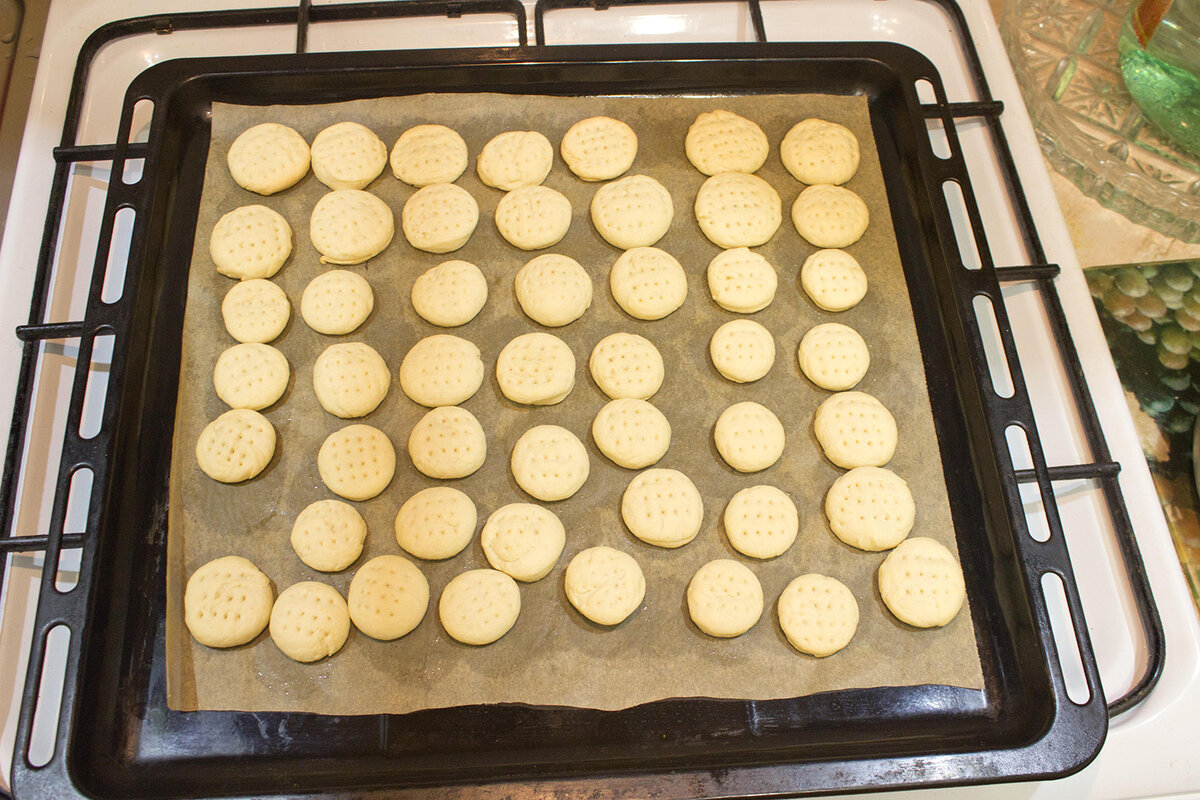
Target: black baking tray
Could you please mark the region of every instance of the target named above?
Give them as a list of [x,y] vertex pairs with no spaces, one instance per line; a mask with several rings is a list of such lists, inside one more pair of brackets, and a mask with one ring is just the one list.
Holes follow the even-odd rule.
[[[115,343],[103,423],[89,462],[96,484],[77,592],[48,598],[39,607],[39,630],[58,623],[71,628],[57,755],[40,768],[18,754],[12,780],[19,798],[86,796],[133,798],[266,796],[395,797],[535,796],[754,797],[1054,777],[1080,769],[1099,751],[1108,725],[1103,695],[1062,536],[1039,542],[1029,536],[1004,431],[1032,420],[1018,362],[1007,364],[1018,392],[1002,400],[993,392],[972,302],[978,295],[992,298],[1008,353],[1013,351],[994,270],[963,269],[941,183],[953,179],[970,198],[970,180],[951,129],[951,157],[933,155],[915,84],[927,80],[944,106],[942,86],[932,63],[910,48],[884,43],[570,47],[320,54],[179,60],[156,65],[135,79],[127,94],[112,175],[123,175],[134,103],[149,99],[155,108],[140,181],[112,181],[104,219],[129,206],[136,214],[124,294],[118,303],[90,302],[80,359],[87,360],[93,336],[112,333]],[[432,710],[403,715],[331,716],[296,713],[176,712],[166,708],[164,634],[167,495],[187,275],[208,148],[211,103],[308,104],[429,91],[578,95],[818,92],[866,96],[915,318],[985,682],[981,691],[941,686],[888,687],[839,691],[776,701],[676,699],[615,711],[501,705]],[[1040,582],[1049,572],[1062,578],[1087,688],[1084,701],[1068,698]],[[40,655],[33,662],[18,735],[27,738],[35,708]]]

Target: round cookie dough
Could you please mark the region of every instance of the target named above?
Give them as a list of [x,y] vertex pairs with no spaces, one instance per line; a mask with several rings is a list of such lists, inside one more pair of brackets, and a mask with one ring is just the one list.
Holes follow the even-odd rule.
[[488,518],[481,532],[481,545],[488,563],[494,568],[521,582],[534,582],[543,578],[553,569],[565,545],[565,529],[556,515],[541,506],[527,503],[512,503],[495,510]]
[[514,625],[519,615],[521,606],[520,591],[516,582],[503,572],[491,569],[476,569],[458,575],[445,586],[439,601],[439,618],[446,633],[455,640],[470,645],[487,645],[504,636]]
[[396,516],[394,524],[395,535],[398,545],[413,556],[426,560],[441,560],[453,557],[466,548],[473,538],[477,521],[477,510],[470,497],[460,490],[446,486],[435,486],[421,490],[404,502]]
[[689,128],[685,140],[685,152],[688,159],[704,175],[713,175],[724,172],[754,173],[763,165],[769,153],[769,145],[766,135],[756,123],[730,111],[720,109],[699,114]]
[[196,454],[198,464],[202,471],[215,480],[225,483],[238,483],[255,477],[269,464],[275,453],[276,433],[270,422],[259,412],[247,409],[233,409],[220,415],[206,426],[197,441]]
[[662,458],[668,450],[671,439],[671,426],[663,413],[645,400],[633,398],[622,398],[609,401],[597,414],[591,428],[596,445],[605,456],[619,466],[631,469],[640,469],[652,465]]
[[623,250],[654,245],[668,232],[673,218],[673,205],[670,193],[660,182],[646,175],[633,175],[604,185],[596,191],[590,205],[590,215],[596,231],[610,244]]
[[694,212],[701,231],[714,244],[723,248],[751,247],[765,244],[774,236],[782,220],[782,202],[777,192],[764,180],[755,175],[737,172],[726,172],[714,175],[706,180],[699,190],[694,205]]
[[841,124],[810,117],[794,125],[785,136],[780,145],[781,161],[790,174],[802,183],[841,185],[850,180],[857,171],[860,158],[859,142],[853,132]]
[[423,124],[410,128],[400,135],[390,153],[389,161],[394,176],[405,183],[419,188],[437,183],[453,183],[462,175],[469,163],[467,146],[461,136],[453,130],[440,124]]
[[781,490],[771,485],[756,485],[738,491],[726,506],[723,517],[724,528],[730,545],[741,554],[754,558],[769,559],[782,555],[792,546],[799,532],[799,518],[795,503]]
[[283,290],[277,285],[266,279],[248,279],[235,284],[225,295],[221,308],[222,318],[227,331],[236,341],[243,343],[269,343],[278,337],[286,327],[291,315],[291,307]]
[[894,418],[878,399],[864,392],[848,391],[835,394],[821,403],[814,415],[814,433],[826,456],[835,465],[847,469],[864,466],[884,466],[893,456],[897,442],[898,432]]
[[651,341],[636,334],[619,332],[604,337],[593,349],[589,359],[589,370],[597,386],[612,399],[632,398],[646,400],[655,394],[661,386],[665,375],[664,363],[661,355]]
[[847,252],[835,249],[823,249],[812,254],[805,260],[800,273],[801,285],[814,304],[827,311],[839,312],[854,307],[865,296],[868,286],[867,276],[857,260]]
[[652,247],[636,247],[625,252],[616,260],[610,271],[610,288],[617,303],[629,315],[641,320],[655,320],[663,318],[677,310],[685,301],[687,293],[687,278],[682,266],[674,257],[660,249]]
[[209,647],[222,648],[234,647],[252,641],[266,628],[270,617],[274,596],[269,578],[248,559],[232,555],[211,560],[200,567],[188,578],[184,596],[184,621],[190,633],[199,643]]
[[721,414],[714,428],[714,440],[719,453],[729,466],[740,472],[746,473],[760,471],[774,465],[782,454],[785,444],[785,434],[783,426],[775,414],[761,404],[749,400],[728,406]]
[[572,210],[570,202],[562,193],[545,186],[538,185],[519,188],[505,194],[497,204],[494,218],[498,232],[508,243],[522,250],[537,250],[546,248],[558,243],[568,232],[572,219]]
[[574,608],[586,618],[599,625],[614,626],[620,624],[639,608],[645,597],[646,584],[643,572],[634,558],[626,553],[604,546],[597,546],[582,551],[572,558],[565,571],[564,581],[567,598]]
[[558,254],[543,254],[532,259],[519,270],[514,280],[515,294],[523,312],[537,323],[550,327],[560,327],[568,324],[579,318],[591,305],[593,290],[591,278],[577,261],[567,256]]
[[416,249],[436,254],[444,254],[458,249],[467,243],[474,231],[479,217],[478,205],[468,191],[450,182],[426,185],[410,196],[403,206],[401,214],[401,228],[408,243]]
[[267,344],[253,343],[245,343],[232,346],[221,353],[217,360],[213,373],[213,384],[218,397],[232,408],[243,408],[257,411],[272,405],[282,396],[287,387],[290,377],[290,368],[286,357],[277,349]]
[[554,148],[546,136],[536,131],[508,131],[495,136],[483,147],[477,159],[477,174],[484,184],[507,192],[524,187],[529,187],[541,184],[550,172],[553,162]]
[[232,178],[240,187],[261,195],[270,195],[291,187],[306,176],[310,163],[310,147],[302,136],[292,128],[278,123],[261,123],[245,130],[233,142],[227,154],[227,162]]
[[381,493],[391,481],[395,467],[395,451],[388,437],[381,431],[371,426],[358,423],[349,425],[329,435],[324,441],[318,452],[317,464],[320,477],[330,491],[348,500],[359,501],[370,499]]
[[780,627],[791,645],[801,652],[818,657],[826,657],[843,649],[855,634],[859,619],[859,609],[853,593],[840,581],[824,575],[809,573],[793,579],[780,595],[777,606]]
[[770,331],[756,321],[745,319],[737,319],[724,324],[711,336],[709,352],[714,366],[723,377],[737,383],[746,383],[760,380],[770,371],[775,359],[775,343]]
[[324,572],[338,572],[347,568],[361,555],[367,531],[365,520],[354,507],[342,501],[327,499],[312,503],[298,514],[291,530],[290,543],[293,549],[302,562],[313,569]]
[[442,327],[457,327],[471,321],[485,305],[488,295],[487,280],[479,268],[467,261],[451,260],[442,263],[428,270],[416,279],[411,291],[411,301],[417,314],[430,323]]
[[334,587],[315,581],[304,581],[288,587],[277,598],[271,611],[269,627],[271,638],[279,649],[288,657],[303,663],[313,662],[334,654],[344,645],[350,631],[350,616],[346,601]]
[[767,307],[774,299],[778,283],[778,278],[774,267],[761,255],[744,247],[740,247],[722,251],[710,261],[707,271],[707,280],[710,293],[714,301],[723,309],[737,313],[754,313]]
[[310,217],[310,240],[321,256],[321,264],[352,265],[365,262],[382,252],[393,239],[395,225],[393,213],[386,203],[371,193],[361,190],[348,189],[329,192],[316,202]]
[[418,404],[431,407],[458,405],[473,396],[482,384],[484,367],[479,349],[473,342],[448,334],[435,334],[419,340],[405,355],[399,370],[400,387],[408,397]]
[[673,469],[653,468],[641,472],[632,479],[623,494],[621,508],[623,521],[632,534],[646,543],[666,548],[678,548],[692,541],[698,533],[703,519],[703,500],[693,482],[683,473]]
[[313,278],[303,290],[300,306],[301,315],[307,325],[316,332],[328,335],[343,335],[353,332],[367,319],[373,309],[374,297],[370,284],[362,276],[347,270],[331,270]]
[[496,369],[496,378],[502,393],[512,402],[529,405],[554,405],[565,399],[573,389],[575,381],[575,359],[568,345],[549,333],[535,332],[518,336],[505,345],[498,357]]
[[791,211],[792,220],[797,231],[808,243],[820,248],[844,248],[857,242],[866,230],[869,223],[869,213],[865,202],[851,190],[838,186],[820,184],[810,186],[802,191],[794,202]]
[[705,564],[694,574],[688,585],[686,596],[689,614],[692,620],[701,631],[713,637],[730,638],[743,634],[755,625],[761,616],[764,602],[761,584],[751,570],[739,562],[729,559],[716,559]]
[[359,631],[377,640],[389,641],[402,637],[416,628],[424,617],[428,608],[429,596],[428,582],[421,570],[409,560],[397,555],[381,555],[369,560],[358,569],[351,582],[348,593],[348,609],[351,620]]
[[486,436],[478,420],[468,411],[458,406],[447,406],[432,409],[413,427],[408,440],[408,451],[415,468],[426,476],[437,479],[452,479],[465,477],[474,473],[485,462],[487,450]]
[[290,256],[292,249],[292,230],[286,219],[279,213],[263,205],[241,206],[223,215],[214,226],[209,241],[209,252],[218,272],[229,277],[241,280],[269,278],[276,274]]
[[870,355],[866,342],[856,330],[840,323],[824,323],[811,328],[802,338],[798,348],[798,361],[802,372],[818,387],[833,391],[844,391],[857,385],[866,374],[870,364]]
[[628,171],[635,159],[638,147],[637,136],[631,127],[622,121],[604,115],[581,120],[570,127],[561,140],[560,152],[569,169],[579,178],[586,181],[601,181],[615,178]]
[[961,567],[950,550],[940,543],[928,537],[912,537],[902,542],[888,555],[878,569],[878,583],[881,596],[888,609],[901,621],[920,628],[939,627],[948,624],[958,613],[965,599],[965,585]]
[[311,146],[311,166],[315,177],[331,189],[363,189],[379,176],[388,161],[387,147],[372,130],[358,123],[350,121],[344,121],[325,128],[316,135]]
[[384,359],[370,346],[360,342],[349,342],[330,345],[317,357],[313,369],[313,388],[319,403],[328,412],[342,418],[355,418],[364,416],[374,411],[386,396],[390,386],[390,372]]
[[915,519],[915,505],[913,496],[906,482],[889,469],[868,466],[854,468],[839,477],[828,490],[825,500],[825,510],[831,529],[839,539],[850,546],[869,551],[880,551],[895,547],[910,533]]
[[581,488],[589,475],[590,465],[586,449],[578,437],[565,428],[555,425],[540,425],[529,429],[518,439],[513,448],[510,461],[510,468],[514,478],[521,489],[538,500],[553,502],[569,498]]

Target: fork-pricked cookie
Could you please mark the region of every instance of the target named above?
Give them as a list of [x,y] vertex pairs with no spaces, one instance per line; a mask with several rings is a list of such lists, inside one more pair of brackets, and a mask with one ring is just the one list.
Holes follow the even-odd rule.
[[366,523],[357,510],[347,503],[337,500],[327,499],[314,502],[301,511],[294,521],[289,540],[294,551],[303,563],[316,570],[326,572],[338,572],[347,568],[361,555],[367,531]]
[[826,657],[839,651],[849,644],[856,631],[859,619],[858,604],[849,588],[834,578],[810,572],[793,579],[780,595],[777,605],[780,626],[791,645],[801,652],[818,657]]
[[613,399],[600,409],[593,421],[591,430],[597,446],[604,455],[619,466],[630,469],[640,469],[657,463],[668,450],[671,439],[671,426],[663,413],[646,401],[634,398]]
[[362,342],[348,342],[330,345],[316,359],[313,369],[313,388],[319,403],[328,412],[342,418],[355,418],[364,416],[374,411],[386,396],[390,386],[390,372],[386,363],[374,348]]
[[885,406],[874,396],[860,391],[847,391],[835,394],[823,401],[814,414],[814,433],[827,458],[836,465],[848,469],[864,466],[884,466],[894,454],[898,436],[895,419]]
[[394,214],[384,201],[367,191],[348,189],[332,191],[322,197],[315,205],[310,218],[310,237],[313,245],[321,254],[321,263],[340,265],[352,265],[365,262],[382,252],[393,239],[395,227]]
[[840,323],[823,323],[812,328],[802,337],[797,353],[799,365],[804,374],[818,387],[833,391],[844,391],[857,385],[866,374],[870,365],[870,354],[866,342],[856,330]]
[[685,140],[685,152],[688,159],[704,175],[713,175],[724,172],[754,173],[763,165],[769,153],[769,145],[766,135],[756,123],[730,111],[720,109],[699,114],[689,128]]
[[431,253],[442,254],[454,251],[465,245],[475,230],[479,217],[478,204],[466,189],[451,183],[428,184],[410,196],[403,206],[401,214],[401,227],[406,239],[414,248]]
[[782,555],[792,546],[799,532],[799,518],[795,503],[781,490],[771,485],[756,485],[738,491],[727,504],[723,516],[723,523],[728,541],[733,548],[744,555],[759,559],[769,559]]
[[450,260],[431,268],[417,278],[411,290],[410,297],[415,311],[425,320],[440,327],[458,327],[472,320],[485,305],[488,297],[487,281],[481,270],[470,262],[459,260]]
[[780,145],[780,154],[783,165],[797,180],[807,184],[824,184],[841,185],[850,180],[857,171],[860,158],[859,142],[853,132],[840,124],[816,118],[808,118],[794,125],[785,136]]
[[678,548],[692,541],[699,532],[703,519],[703,504],[702,497],[692,481],[683,473],[673,469],[653,468],[640,473],[631,480],[622,496],[621,512],[623,521],[632,534],[646,543],[665,548]]
[[888,608],[898,619],[916,627],[926,628],[944,626],[953,620],[960,610],[965,599],[965,585],[961,567],[949,549],[930,537],[911,537],[900,543],[887,557],[879,567],[877,575],[881,597]]
[[310,163],[310,148],[304,138],[294,129],[278,123],[261,123],[245,130],[233,142],[227,154],[227,164],[234,181],[243,188],[261,195],[271,195],[295,185],[307,174]]
[[710,293],[714,301],[725,310],[737,313],[754,313],[767,307],[774,299],[778,284],[778,277],[774,267],[761,254],[742,247],[722,251],[710,261],[706,274]]
[[237,341],[243,343],[269,343],[278,337],[286,327],[291,315],[291,306],[284,291],[273,282],[263,279],[250,279],[236,283],[226,294],[221,305],[222,320],[228,333]]
[[845,251],[836,249],[822,249],[812,254],[805,260],[800,273],[802,287],[813,303],[824,310],[838,312],[852,308],[862,300],[868,290],[868,279],[862,267],[854,257]]
[[406,500],[395,517],[394,530],[397,543],[409,554],[425,560],[441,560],[453,557],[466,548],[473,538],[477,522],[477,509],[468,495],[457,489],[447,486],[435,486],[421,490]]
[[549,327],[560,327],[568,324],[579,318],[591,305],[593,290],[591,278],[577,261],[565,255],[551,253],[538,256],[527,262],[515,276],[514,287],[517,299],[524,313],[536,322]]
[[300,307],[301,315],[307,325],[316,332],[328,335],[343,335],[353,332],[368,318],[374,306],[374,294],[368,281],[356,273],[346,270],[331,270],[315,277],[309,282],[302,293]]
[[644,600],[646,587],[644,574],[634,558],[628,554],[607,546],[597,546],[582,551],[573,557],[566,568],[564,579],[565,592],[571,605],[586,618],[600,625],[613,626],[620,624],[639,608]]
[[390,166],[395,177],[405,183],[419,188],[434,184],[455,182],[467,168],[469,161],[467,145],[459,134],[446,126],[438,124],[423,124],[409,128],[401,134],[392,148],[389,158]]
[[184,597],[184,621],[190,633],[199,643],[209,647],[222,648],[234,647],[252,641],[265,629],[269,621],[274,595],[269,578],[250,561],[244,557],[229,555],[209,561],[192,573],[187,582]]
[[311,146],[311,166],[315,177],[331,189],[363,189],[378,177],[387,163],[388,155],[386,146],[380,138],[367,127],[353,121],[344,121],[325,128],[316,135]]
[[631,398],[646,400],[655,394],[661,386],[665,375],[664,363],[661,355],[651,341],[637,334],[618,332],[604,337],[593,349],[589,359],[589,371],[597,386],[612,399]]
[[590,215],[596,231],[610,244],[623,250],[654,245],[668,232],[673,218],[673,205],[670,193],[660,182],[646,175],[633,175],[605,184],[596,191],[590,205]]
[[760,471],[774,465],[782,455],[786,442],[785,431],[777,416],[763,405],[752,401],[744,401],[730,406],[721,413],[714,427],[714,441],[718,451],[727,464],[737,471],[746,473]]
[[486,435],[476,417],[468,411],[458,406],[448,406],[431,409],[413,428],[408,439],[408,452],[415,468],[426,476],[437,479],[453,479],[467,477],[479,469],[486,459],[487,449]]
[[560,145],[560,152],[569,169],[579,178],[586,181],[601,181],[616,178],[628,171],[636,157],[638,142],[636,134],[627,123],[610,117],[598,116],[581,120],[570,127],[564,135]]
[[225,483],[238,483],[251,479],[263,471],[274,456],[277,439],[275,430],[269,421],[259,412],[247,409],[232,409],[219,416],[205,427],[197,441],[196,454],[198,464],[202,471],[215,480]]
[[380,494],[393,479],[395,467],[395,450],[389,438],[377,428],[360,423],[344,427],[328,436],[320,447],[317,459],[318,473],[328,489],[343,498],[354,501],[368,500]]
[[502,393],[512,402],[530,405],[553,405],[565,400],[575,386],[575,359],[569,346],[555,335],[541,332],[519,335],[504,346],[497,359],[496,378]]
[[744,565],[731,559],[716,559],[705,564],[694,574],[688,585],[686,594],[689,616],[701,631],[711,636],[722,638],[732,638],[743,634],[755,625],[761,617],[764,603],[761,585],[754,572]]
[[626,313],[638,319],[655,320],[668,316],[680,307],[687,298],[687,276],[678,260],[668,253],[655,247],[637,247],[623,253],[614,263],[610,271],[610,288],[616,301]]
[[490,569],[476,569],[458,575],[445,586],[439,600],[439,618],[446,633],[454,639],[465,644],[480,646],[492,643],[505,635],[515,624],[521,609],[520,589],[514,579],[501,571]]
[[536,131],[508,131],[493,137],[482,149],[477,159],[477,174],[484,184],[507,192],[523,187],[528,187],[541,184],[550,172],[553,163],[554,147],[544,135]]
[[487,519],[481,533],[481,545],[488,563],[494,568],[521,582],[535,582],[545,577],[557,563],[566,542],[565,530],[557,515],[545,508],[531,503],[511,503],[495,510]]
[[746,383],[759,380],[769,372],[775,360],[775,343],[770,331],[756,321],[745,319],[737,319],[724,324],[714,332],[710,340],[710,356],[714,366],[722,376],[736,383]]
[[812,245],[822,248],[845,248],[857,242],[865,232],[869,223],[869,213],[867,205],[856,193],[844,187],[824,184],[810,185],[799,194],[791,209],[791,217],[797,232]]
[[214,226],[209,241],[210,255],[219,273],[240,280],[273,277],[286,262],[292,251],[292,228],[281,214],[263,205],[241,206],[223,215]]
[[479,349],[473,342],[450,334],[435,334],[419,340],[406,354],[399,369],[400,385],[405,394],[416,403],[429,407],[458,405],[474,395],[482,383],[484,375],[484,367]]
[[558,243],[568,232],[572,218],[572,210],[570,202],[562,193],[545,186],[538,185],[522,187],[509,192],[503,196],[497,205],[495,213],[495,223],[498,231],[507,242],[522,250],[537,250],[546,248]]
[[827,492],[824,505],[831,529],[839,539],[850,546],[869,551],[879,551],[893,548],[907,537],[915,522],[915,505],[912,493],[906,482],[893,472],[885,468],[867,466],[854,468],[839,477]]
[[555,425],[538,425],[524,432],[514,445],[510,460],[510,468],[514,478],[521,489],[538,500],[553,502],[569,498],[581,488],[589,476],[590,464],[586,449],[577,436],[565,428]]
[[694,212],[701,231],[714,244],[723,248],[753,247],[765,244],[774,236],[782,220],[782,202],[777,192],[764,180],[755,175],[737,172],[725,172],[714,175],[706,180],[699,190],[694,205]]
[[213,373],[213,384],[218,397],[232,408],[243,408],[257,411],[272,405],[282,396],[287,387],[290,377],[290,368],[286,357],[277,349],[267,344],[253,343],[241,343],[228,348],[218,357]]
[[305,581],[288,586],[275,601],[270,617],[269,628],[271,639],[286,656],[302,663],[310,663],[332,655],[339,651],[348,637],[351,623],[346,601],[336,589],[326,584],[315,581]]
[[376,640],[390,641],[406,635],[418,626],[427,612],[429,597],[428,582],[421,570],[409,560],[397,555],[382,555],[370,559],[357,570],[350,584],[347,601],[350,618],[357,629]]

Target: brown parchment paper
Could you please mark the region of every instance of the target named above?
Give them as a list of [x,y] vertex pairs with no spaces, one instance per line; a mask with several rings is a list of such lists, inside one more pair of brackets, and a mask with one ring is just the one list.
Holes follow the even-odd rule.
[[[899,445],[890,467],[911,483],[918,507],[915,534],[956,547],[911,311],[863,97],[807,95],[704,97],[564,97],[432,94],[307,107],[217,106],[188,288],[170,498],[166,635],[169,705],[177,710],[268,710],[360,714],[503,702],[616,709],[668,697],[780,698],[850,687],[938,684],[981,688],[982,678],[969,607],[944,629],[914,630],[894,620],[878,596],[874,573],[886,554],[855,551],[832,536],[822,511],[824,493],[841,471],[824,459],[811,431],[813,411],[828,394],[800,374],[795,354],[801,335],[815,324],[836,319],[860,330],[871,348],[872,365],[860,388],[879,397],[898,419]],[[423,336],[444,331],[417,318],[408,297],[416,276],[450,257],[477,263],[489,280],[489,301],[476,320],[451,332],[479,345],[488,371],[483,388],[464,404],[488,430],[488,459],[476,474],[453,483],[474,498],[482,525],[489,512],[508,502],[528,501],[507,471],[511,444],[535,424],[561,424],[585,440],[591,459],[591,478],[573,498],[549,505],[567,527],[567,548],[548,578],[521,587],[522,611],[512,631],[490,647],[469,647],[447,637],[436,618],[436,598],[453,575],[487,564],[478,542],[444,563],[418,562],[430,582],[431,608],[417,630],[395,642],[378,642],[354,630],[341,652],[310,666],[290,661],[263,635],[248,645],[221,652],[194,643],[181,620],[186,576],[208,560],[232,553],[248,557],[271,577],[277,592],[302,579],[325,580],[345,595],[356,567],[379,554],[401,553],[393,534],[394,513],[411,493],[437,483],[415,472],[404,448],[410,429],[425,411],[402,394],[394,374],[408,348]],[[533,256],[503,242],[491,221],[501,193],[480,183],[472,162],[489,138],[506,130],[541,130],[556,146],[571,123],[598,113],[622,118],[640,135],[634,169],[662,181],[675,198],[675,221],[658,246],[678,257],[688,274],[689,294],[683,307],[662,321],[645,322],[624,315],[608,291],[607,271],[620,252],[603,241],[589,224],[588,205],[598,185],[577,180],[558,157],[546,184],[566,194],[575,209],[569,234],[550,251],[574,256],[594,277],[593,306],[578,322],[552,331],[572,347],[576,360],[576,387],[564,403],[549,407],[520,407],[502,398],[494,378],[494,362],[505,342],[540,327],[521,314],[511,286],[516,271]],[[284,121],[310,140],[324,127],[342,120],[356,120],[375,130],[389,147],[411,125],[435,121],[456,128],[468,143],[472,165],[459,181],[480,203],[480,225],[462,250],[443,257],[410,248],[399,230],[399,211],[413,191],[386,171],[369,187],[397,213],[397,238],[379,257],[352,269],[366,276],[375,290],[375,310],[362,328],[345,337],[321,337],[299,320],[298,302],[306,282],[324,270],[306,231],[310,209],[326,190],[311,174],[291,190],[263,199],[232,184],[224,159],[229,145],[246,126],[264,121]],[[242,485],[225,486],[207,478],[195,464],[194,445],[203,426],[225,410],[211,386],[211,371],[221,351],[234,343],[222,327],[219,302],[233,283],[216,272],[208,255],[207,238],[221,213],[258,202],[282,212],[294,228],[294,253],[275,279],[293,303],[293,320],[275,344],[292,364],[291,384],[281,401],[264,412],[279,433],[276,458],[262,475]],[[777,360],[767,378],[738,386],[718,376],[706,353],[711,332],[735,316],[717,307],[708,294],[704,271],[718,249],[702,237],[691,208],[704,177],[683,158],[683,137],[698,112],[727,107],[760,123],[773,147],[760,175],[775,187],[784,202],[784,222],[773,240],[760,249],[780,274],[776,300],[754,316],[776,336]],[[363,420],[387,432],[398,450],[396,478],[380,497],[357,504],[370,530],[362,558],[342,574],[321,574],[304,566],[288,545],[294,517],[312,501],[333,497],[316,474],[316,455],[324,437],[348,423],[321,410],[310,387],[313,360],[331,342],[358,340],[374,346],[393,369],[393,386],[383,405]],[[658,466],[682,469],[706,498],[702,531],[692,543],[675,551],[636,541],[620,522],[620,495],[635,472],[616,467],[598,452],[590,435],[591,420],[606,400],[587,374],[587,359],[596,341],[617,330],[638,333],[657,343],[666,363],[666,382],[652,401],[673,424],[672,445]],[[809,115],[837,121],[854,129],[862,146],[862,166],[848,185],[866,199],[872,218],[867,234],[850,249],[869,275],[870,290],[860,306],[838,315],[816,309],[799,288],[798,268],[814,249],[797,235],[786,212],[802,187],[782,168],[777,147],[790,126]],[[825,660],[800,655],[788,645],[778,626],[774,602],[789,580],[808,571],[833,575],[851,587],[860,607],[859,631],[847,649]],[[563,590],[564,567],[575,553],[600,543],[630,552],[648,578],[644,605],[622,625],[604,630],[570,609]],[[759,623],[742,637],[721,641],[698,632],[686,614],[685,588],[696,568],[719,556],[748,563],[762,583],[767,606]],[[798,504],[802,532],[789,552],[769,562],[746,559],[728,547],[719,518],[734,492],[758,483],[776,484]],[[787,445],[780,463],[758,474],[742,475],[725,466],[712,444],[712,427],[724,407],[749,398],[768,405],[786,426]]]

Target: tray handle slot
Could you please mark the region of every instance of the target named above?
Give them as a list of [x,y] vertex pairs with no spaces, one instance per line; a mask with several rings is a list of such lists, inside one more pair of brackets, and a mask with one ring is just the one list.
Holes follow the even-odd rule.
[[1092,697],[1080,653],[1078,639],[1070,633],[1075,626],[1062,577],[1054,572],[1042,573],[1040,584],[1048,614],[1055,648],[1055,655],[1064,689],[1069,700],[1078,705],[1085,705]]
[[109,369],[115,338],[115,334],[107,333],[94,337],[91,342],[87,373],[78,430],[81,439],[93,439],[101,431],[101,419],[106,400],[109,381]]
[[110,305],[120,300],[123,294],[133,230],[137,215],[135,209],[131,207],[119,208],[114,217],[113,228],[99,297],[103,303]]
[[976,294],[972,302],[976,323],[984,333],[982,340],[983,348],[994,393],[1003,398],[1012,398],[1014,391],[1012,377],[1008,361],[1003,350],[995,344],[1002,341],[993,303],[987,294]]
[[53,759],[58,746],[58,717],[63,695],[63,681],[66,664],[61,655],[69,646],[72,637],[70,628],[65,624],[56,624],[50,628],[42,638],[41,656],[35,673],[38,687],[37,702],[25,744],[25,760],[29,766],[36,769],[44,767]]
[[976,230],[982,231],[982,225],[978,221],[978,210],[967,203],[961,184],[955,179],[943,181],[942,187],[953,230],[959,258],[958,262],[964,269],[977,270],[982,266],[981,253],[986,250],[986,243],[979,242],[975,234]]

